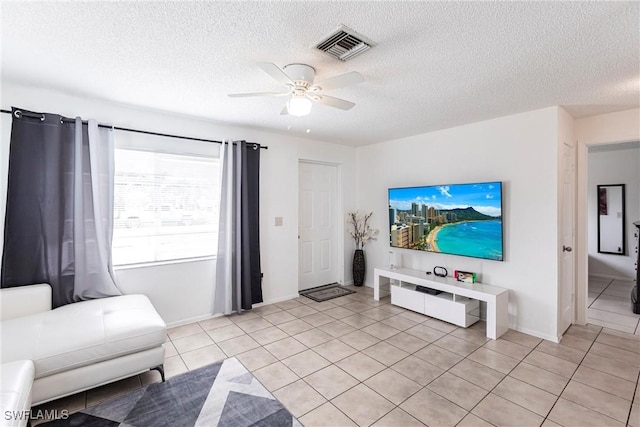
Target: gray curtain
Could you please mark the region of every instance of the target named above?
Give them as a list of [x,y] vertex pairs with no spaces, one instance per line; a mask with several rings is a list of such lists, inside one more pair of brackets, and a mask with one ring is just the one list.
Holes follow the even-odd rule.
[[61,115],[34,112],[13,108],[13,117],[10,148],[8,185],[1,281],[2,288],[48,282],[52,287],[54,307],[81,300],[121,295],[116,283],[111,260],[111,247],[113,228],[113,201],[114,151],[112,130],[99,127],[95,119],[84,123],[78,118],[71,122],[63,122]]
[[219,232],[213,314],[228,314],[251,309],[252,305],[263,301],[261,282],[262,278],[260,259],[259,218],[259,188],[260,144],[242,142],[225,141],[221,146],[220,152],[221,176],[220,174],[221,190]]

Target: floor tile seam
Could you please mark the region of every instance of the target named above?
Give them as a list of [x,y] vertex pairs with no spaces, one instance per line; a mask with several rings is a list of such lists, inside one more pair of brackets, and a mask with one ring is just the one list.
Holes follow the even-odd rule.
[[[535,347],[530,349],[526,356],[517,363],[494,387],[490,389],[487,393],[469,412],[470,413],[483,401],[491,394],[492,394],[497,387],[507,378],[510,377],[517,380],[519,379],[510,376],[513,372],[521,363],[527,363],[523,360],[536,349],[538,345],[544,341],[542,341],[535,346]],[[551,411],[557,402],[561,395],[556,396],[556,400],[547,414],[547,416],[542,416],[534,412],[530,409],[526,408],[519,404],[501,396],[495,393],[494,395],[502,398],[517,406],[518,406],[530,412],[543,418],[541,425],[546,421],[548,415]],[[473,361],[475,360],[469,359],[472,361],[480,364],[490,369],[494,369],[479,362]],[[492,423],[485,419],[474,413],[475,416],[477,416],[487,422]],[[526,382],[524,383],[534,387],[534,385]],[[544,369],[539,367],[538,367],[540,369]],[[498,352],[496,353],[503,354]],[[503,372],[497,371],[501,373]]]
[[[563,396],[565,391],[569,385],[574,379],[575,375],[577,371],[584,361],[591,348],[595,342],[602,332],[602,328],[598,333],[596,337],[580,362],[576,368],[558,396],[556,401],[545,418],[545,422],[551,412],[558,402],[560,398],[562,398],[572,403],[581,407],[595,412],[616,421],[615,419],[599,411],[594,408],[588,408]],[[590,368],[603,372],[605,372],[595,368]],[[582,382],[575,380],[581,384],[583,384]],[[585,385],[594,388],[592,386]]]
[[[602,413],[593,408],[589,408],[584,406],[565,397],[559,396],[546,417],[545,416],[545,421],[548,419],[554,423],[560,424],[549,417],[551,413],[559,401],[562,399],[588,411],[596,412],[596,413],[609,419],[617,423],[621,423],[622,422],[608,415]],[[630,424],[626,423],[622,423],[628,426]]]
[[[402,402],[403,403],[407,400],[412,396],[425,389],[427,389],[431,392],[446,400],[456,406],[467,412],[467,415],[471,411],[464,408],[444,396],[443,396],[428,387],[430,385],[445,374],[445,373],[449,373],[450,370],[454,365],[448,369],[444,369],[436,365],[432,364],[427,361],[420,359],[429,364],[439,369],[443,370],[443,372],[439,374],[425,385],[423,386],[400,372],[396,370],[391,366],[388,367],[393,370],[398,374],[403,376],[408,379],[421,386],[422,387]],[[394,364],[394,365],[405,359],[409,357],[409,355]],[[461,378],[456,375],[452,373],[449,374]],[[463,356],[462,360],[466,359]],[[468,382],[470,381],[464,380]]]
[[261,327],[258,329],[247,331],[245,329],[239,328],[241,329],[247,334],[249,334],[257,332],[273,327],[275,327],[275,325],[271,324],[271,323],[264,319],[260,319],[269,323],[269,326]]
[[[620,396],[616,394],[614,394],[610,392],[592,384],[590,384],[582,380],[574,378],[571,379],[571,380],[605,393],[633,403],[633,397],[635,394],[635,386],[634,388],[634,392],[631,399]],[[615,377],[617,378],[624,381],[628,381],[629,383],[633,383],[633,382],[619,377]],[[601,372],[603,371],[599,371],[597,372]],[[594,368],[589,368],[592,369]]]
[[[600,415],[610,419],[616,422],[621,423],[628,425],[629,415],[629,414],[631,410],[631,405],[630,407],[628,415],[627,413],[626,422],[622,421],[602,412],[595,408],[591,407],[584,406],[584,405],[580,403],[568,398],[561,395],[562,396],[559,396],[558,400],[561,398],[573,404],[590,411],[595,412]],[[555,408],[555,403],[554,406]]]
[[[359,353],[364,351],[364,350],[368,349],[373,346],[380,343],[381,342],[385,340],[380,340],[380,341],[374,344],[368,345],[368,346],[363,348],[359,350],[352,347],[353,348],[359,352]],[[342,338],[342,337],[338,338],[336,338],[345,344],[348,345],[350,345],[339,339]],[[321,343],[320,345],[322,345]],[[392,345],[391,343],[390,345]]]
[[[341,413],[355,424],[360,425],[345,413],[338,407],[332,403],[332,400],[352,389],[362,383],[358,379],[354,377],[347,373],[350,376],[356,380],[357,384],[353,385],[337,395],[330,399],[324,396],[324,395],[305,379],[311,375],[310,374],[300,379],[308,386],[317,393],[324,399],[325,399],[325,403],[329,403],[337,409]],[[305,415],[321,406],[321,405],[307,412]],[[337,365],[336,368],[341,369]],[[301,416],[297,418],[301,418]]]
[[[523,382],[533,387],[551,394],[559,398],[566,387],[566,383],[561,392],[560,390],[559,394],[547,390],[536,385],[520,379],[510,374],[506,376],[510,376],[512,378]],[[568,378],[554,372],[545,369],[527,362],[522,361],[521,363],[524,363],[531,366],[542,370],[548,373],[556,375],[562,378],[567,380],[567,385],[571,380],[573,378]],[[576,370],[577,372],[577,367]]]
[[333,401],[339,397],[343,395],[349,391],[360,385],[362,385],[366,387],[379,396],[391,404],[394,407],[369,425],[373,425],[373,424],[381,419],[399,406],[392,402],[388,399],[361,381],[358,382],[358,383],[336,396],[327,401],[330,403],[357,425],[360,426],[358,422],[350,417],[336,405]]
[[[324,404],[329,402],[331,401],[324,396],[310,384],[304,380],[304,378],[300,377],[299,381],[303,381],[305,385],[309,387],[321,397],[324,401],[324,402],[317,406],[296,417],[298,420],[305,415],[306,415]],[[272,393],[275,397],[275,392],[280,390],[298,381],[293,382],[288,384],[270,393]]]
[[[551,353],[548,352],[542,349],[538,349],[536,346],[536,350],[547,355],[555,357],[564,361],[566,361],[575,364],[580,365],[586,356],[588,352],[587,350],[581,358],[579,363],[572,360],[570,360],[564,357]],[[566,347],[568,346],[563,346]]]
[[[581,361],[578,367],[578,368],[583,365],[584,360],[589,353],[591,349],[591,348],[596,341],[600,334],[607,333],[605,333],[602,328],[597,334],[595,338],[584,357]],[[620,377],[617,375],[612,374],[608,372],[602,371],[602,370],[595,367],[588,366],[584,366],[598,371],[623,379],[627,379],[626,378]],[[636,387],[640,378],[640,377],[636,379]],[[593,355],[600,357],[604,357],[594,353]],[[575,370],[572,376],[572,379],[575,374]],[[621,361],[618,359],[616,359],[616,361]],[[640,369],[639,371],[639,376],[640,374]]]
[[[639,350],[639,351],[635,352],[636,351],[626,349],[612,344],[605,343],[601,341],[598,341],[598,343],[612,347],[619,349],[628,351],[634,353],[635,353],[640,357],[640,341],[636,342],[638,344]],[[621,339],[625,339],[626,338],[615,336],[617,335],[608,334],[607,332],[603,332],[603,334],[608,335],[610,335]],[[596,342],[596,340],[593,341]]]
[[[608,288],[604,290],[603,291],[599,296],[597,299],[602,298],[604,299],[602,300],[609,300],[613,302],[617,302],[617,300],[626,300],[624,301],[619,301],[622,302],[626,302],[626,301],[629,297],[633,288],[634,287],[631,287],[628,292],[629,295],[621,296],[619,296],[615,294],[608,294],[604,292],[607,292]],[[624,293],[628,291],[624,290],[613,290],[613,289],[611,291],[613,292],[617,292]]]
[[[629,328],[629,327],[621,324],[610,322],[612,321],[586,317],[586,323],[589,324],[596,326],[599,326],[604,328],[608,328],[616,330],[620,332],[627,333],[631,334],[631,332],[627,332],[626,330],[620,329],[615,329],[618,328]],[[602,322],[607,323],[607,325],[603,325],[598,323],[598,322]]]
[[[582,357],[579,362],[575,362],[566,359],[546,352],[537,348],[545,341],[543,340],[531,351],[536,350],[546,355],[554,357],[567,362],[572,363],[577,365],[569,378],[570,380],[574,376],[577,369],[581,366],[589,352],[595,341],[595,339],[591,344],[588,349]],[[537,366],[539,368],[544,370],[565,377],[562,375],[554,372],[544,368]],[[530,354],[530,353],[526,355],[528,356]],[[559,345],[559,343],[555,343]]]
[[[531,350],[536,348],[538,345],[544,341],[543,339],[533,347],[531,348],[530,347],[519,343],[509,339],[508,337],[504,337],[504,335],[503,335],[498,339],[503,339],[513,344],[517,344],[527,348],[530,348]],[[516,332],[518,332],[517,330]],[[537,338],[536,336],[535,338]],[[484,344],[483,345],[484,347]]]
[[[396,405],[395,403],[391,402],[392,403],[397,407],[395,408],[403,409],[399,407],[412,397],[427,387],[426,385],[424,386],[421,385],[397,371],[396,371],[389,367],[386,368],[388,369],[392,369],[395,373],[400,375],[408,379],[419,386],[419,388],[414,392],[410,394],[398,404]],[[365,385],[373,390],[372,388],[366,384]],[[376,393],[380,394],[375,389]]]
[[[619,326],[625,327],[625,325],[621,323],[617,322],[612,319],[600,319],[593,317],[589,317],[590,310],[600,312],[605,314],[602,315],[606,317],[611,314],[615,314],[622,317],[626,319],[640,320],[640,317],[630,316],[622,313],[595,308],[589,308],[587,312],[587,320],[592,320],[605,322]],[[618,330],[614,328],[610,328],[610,329]]]
[[[638,363],[634,365],[625,360],[623,360],[617,357],[613,354],[609,354],[606,356],[601,355],[594,352],[593,354],[602,357],[608,357],[615,360],[619,362],[625,363],[629,365],[633,366],[639,369],[640,369],[640,363]],[[614,347],[615,348],[613,349],[626,350],[621,348],[617,347]],[[639,361],[640,361],[640,354],[636,354]],[[625,351],[627,351],[631,353],[636,353],[628,350]],[[602,344],[605,345],[607,344]]]
[[[419,384],[418,382],[392,367],[396,365],[402,361],[409,358],[412,355],[408,355],[389,366],[385,365],[385,368],[393,370],[396,374],[400,375],[421,386],[421,388],[425,388],[425,387],[448,371],[440,367],[422,359],[418,358],[422,361],[438,369],[443,370],[443,372],[439,374],[435,378],[425,385]],[[379,361],[380,363],[385,364]]]
[[[257,316],[256,317],[248,318],[250,319],[239,320],[236,322],[235,323],[232,319],[231,321],[237,326],[244,323],[256,320],[263,320],[269,323],[272,323],[270,322],[258,313],[254,313],[256,312],[253,313]],[[269,313],[272,314],[276,314],[274,313]]]
[[[174,340],[178,340],[184,338],[190,337],[194,335],[196,335],[202,332],[207,333],[207,331],[203,330],[200,332],[195,332],[195,333],[184,336],[183,336],[176,338],[171,338],[169,334],[167,332],[167,336],[172,343],[173,343]],[[228,324],[227,326],[229,326]]]
[[640,371],[637,378],[636,379],[636,387],[634,388],[634,392],[632,398],[630,407],[626,422],[626,425],[629,427],[631,418],[633,407],[635,403],[635,397],[638,392],[638,385],[640,381]]
[[[601,296],[604,291],[605,290],[610,286],[613,280],[611,280],[603,289],[603,290],[599,292],[597,297],[595,298],[594,299],[591,304],[586,307],[589,308],[590,308],[593,303]],[[588,288],[588,283],[587,286]],[[588,292],[588,289],[587,290]]]
[[614,311],[613,309],[602,308],[598,307],[587,307],[592,310],[596,310],[608,313],[612,313],[629,318],[638,319],[640,319],[639,315],[633,314],[629,314],[625,312],[620,312],[620,307],[617,308],[618,311]]
[[[302,380],[303,378],[313,374],[334,364],[318,353],[311,348],[308,350],[313,351],[313,353],[324,360],[330,364],[322,367],[311,372],[310,372],[303,377],[301,377],[294,371]],[[282,361],[280,360],[287,368],[293,371],[291,368]]]

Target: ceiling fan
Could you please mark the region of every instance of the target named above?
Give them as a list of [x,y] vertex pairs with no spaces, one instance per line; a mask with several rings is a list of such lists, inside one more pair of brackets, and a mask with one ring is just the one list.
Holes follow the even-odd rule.
[[281,113],[282,115],[303,116],[309,115],[313,101],[332,107],[348,111],[356,105],[352,102],[326,95],[323,92],[364,82],[363,76],[355,71],[333,77],[314,84],[315,68],[305,64],[290,64],[281,69],[273,63],[261,62],[257,65],[273,78],[287,88],[285,92],[271,92],[228,94],[233,97],[273,96],[278,97],[290,96]]

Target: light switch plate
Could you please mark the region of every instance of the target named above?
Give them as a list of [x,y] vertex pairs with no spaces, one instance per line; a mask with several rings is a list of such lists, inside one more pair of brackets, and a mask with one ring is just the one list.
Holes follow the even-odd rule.
[[275,226],[282,226],[283,224],[283,218],[281,217],[275,217]]

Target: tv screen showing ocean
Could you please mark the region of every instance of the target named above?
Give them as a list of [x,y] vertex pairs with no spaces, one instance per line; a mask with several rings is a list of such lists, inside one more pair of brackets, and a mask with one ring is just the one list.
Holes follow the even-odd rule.
[[472,221],[449,224],[442,227],[437,233],[435,237],[435,242],[440,252],[450,254],[497,260],[503,260],[502,235],[502,222],[499,220],[491,221]]

